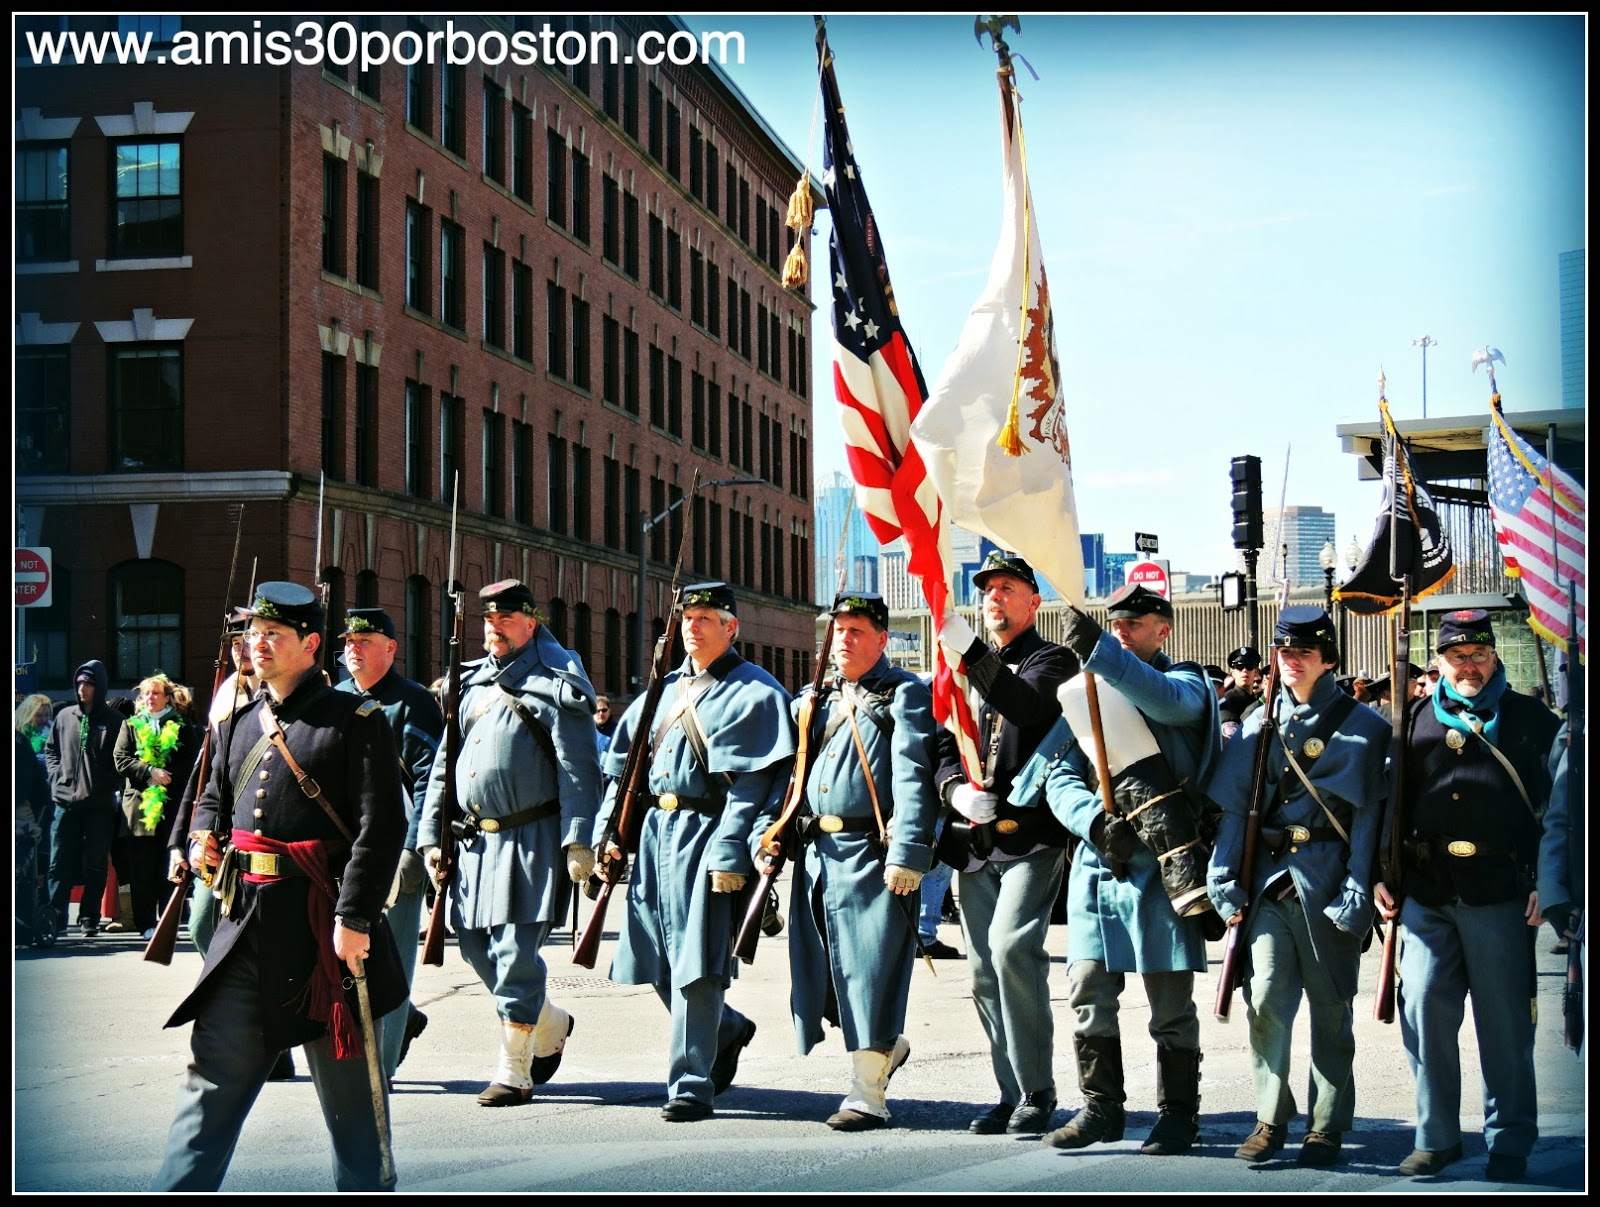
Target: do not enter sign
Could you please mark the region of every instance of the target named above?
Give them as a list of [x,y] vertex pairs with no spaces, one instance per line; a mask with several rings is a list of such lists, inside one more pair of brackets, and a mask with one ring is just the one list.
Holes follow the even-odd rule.
[[1139,585],[1166,598],[1171,599],[1171,585],[1167,559],[1150,559],[1132,562],[1127,565],[1126,582],[1130,585]]
[[48,607],[52,601],[51,551],[47,548],[18,548],[15,552],[15,564],[14,581],[16,607]]

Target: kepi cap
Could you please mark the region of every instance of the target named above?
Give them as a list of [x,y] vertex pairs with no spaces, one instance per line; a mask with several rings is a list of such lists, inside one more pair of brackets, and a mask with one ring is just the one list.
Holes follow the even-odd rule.
[[883,629],[887,629],[889,622],[889,610],[882,596],[876,593],[847,591],[837,594],[829,613],[836,617],[841,614],[861,615],[869,619]]
[[1441,619],[1436,644],[1436,651],[1441,652],[1454,645],[1471,643],[1495,646],[1495,639],[1488,611],[1481,609],[1471,609],[1448,613]]
[[1150,590],[1141,584],[1127,584],[1111,596],[1108,602],[1107,619],[1132,619],[1147,615],[1157,615],[1169,620],[1174,618],[1174,609],[1170,601],[1158,593]]
[[392,619],[382,608],[372,607],[352,608],[347,610],[343,631],[339,634],[340,640],[358,634],[379,633],[392,640],[396,639],[396,628]]
[[1280,613],[1274,629],[1273,644],[1277,647],[1308,647],[1331,646],[1337,649],[1337,632],[1330,617],[1322,608],[1311,605],[1295,605],[1284,608]]
[[481,588],[478,594],[483,613],[499,612],[514,613],[518,612],[531,616],[536,616],[533,594],[526,584],[514,579],[505,579]]
[[1013,553],[992,550],[987,556],[979,570],[972,575],[972,584],[980,590],[984,588],[988,579],[996,574],[1008,574],[1026,583],[1035,594],[1039,591],[1037,576],[1031,566],[1021,557]]
[[247,619],[257,618],[275,621],[294,628],[303,635],[320,630],[323,619],[323,610],[318,596],[308,588],[292,582],[275,581],[258,584],[254,600],[250,605],[240,610],[240,614]]
[[719,609],[737,616],[736,601],[732,590],[725,582],[703,582],[684,586],[680,599],[682,608],[703,607]]

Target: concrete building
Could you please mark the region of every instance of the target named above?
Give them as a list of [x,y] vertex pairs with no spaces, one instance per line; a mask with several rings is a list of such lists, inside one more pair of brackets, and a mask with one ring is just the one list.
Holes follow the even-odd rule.
[[1282,509],[1266,508],[1263,512],[1263,527],[1267,542],[1259,560],[1263,579],[1279,580],[1286,567],[1291,586],[1313,586],[1325,582],[1320,560],[1324,545],[1335,537],[1335,515],[1318,506],[1287,506]]
[[[452,618],[447,593],[453,488],[459,482],[459,577],[469,590],[468,656],[476,648],[476,588],[503,577],[523,578],[602,691],[638,689],[637,636],[660,629],[682,530],[691,530],[683,577],[728,579],[741,597],[741,651],[792,685],[809,675],[814,639],[809,299],[782,287],[780,270],[792,241],[782,214],[802,167],[718,66],[619,66],[644,35],[689,35],[673,17],[324,17],[325,34],[427,41],[451,23],[486,47],[545,29],[615,45],[620,53],[570,67],[390,60],[378,67],[17,64],[16,489],[26,541],[54,551],[55,605],[27,610],[25,656],[39,646],[38,682],[62,691],[77,660],[102,657],[118,689],[159,667],[201,688],[209,682],[221,617],[255,579],[326,580],[335,619],[347,604],[383,605],[401,626],[401,671],[426,682],[443,670]],[[152,31],[159,49],[185,36],[287,34],[292,19],[20,17],[18,33]],[[243,504],[243,550],[232,597],[224,599],[237,505]],[[717,487],[680,508],[694,470]]]
[[[813,546],[815,595],[814,602],[825,606],[831,603],[836,590],[839,571],[835,560],[841,552],[841,536],[847,586],[852,589],[873,592],[880,591],[879,560],[882,548],[860,509],[854,505],[854,484],[845,474],[835,471],[827,483],[818,487],[815,500],[816,536]],[[848,515],[849,531],[844,530]]]

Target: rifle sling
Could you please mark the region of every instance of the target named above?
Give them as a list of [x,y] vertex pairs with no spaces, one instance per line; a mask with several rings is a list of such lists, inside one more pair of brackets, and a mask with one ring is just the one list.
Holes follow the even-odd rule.
[[[1327,805],[1290,749],[1283,735],[1283,727],[1277,726],[1275,732],[1279,743],[1292,769],[1343,840],[1348,845],[1350,840],[1347,831]],[[1342,696],[1326,711],[1307,743],[1313,740],[1320,741],[1324,746],[1353,710],[1357,702],[1351,696]],[[1281,776],[1278,782],[1278,805],[1282,804],[1287,795],[1284,786],[1286,782]]]
[[859,758],[873,808],[880,844],[886,851],[888,840],[888,833],[875,784],[873,773],[855,715],[856,710],[854,697],[847,683],[843,693],[845,712],[851,728],[854,745]]
[[[550,731],[522,701],[519,697],[510,691],[502,683],[494,685],[508,705],[529,731],[540,750],[550,761],[553,772],[559,772],[560,764]],[[475,724],[487,711],[487,706],[476,710],[467,718],[462,730],[463,739]]]

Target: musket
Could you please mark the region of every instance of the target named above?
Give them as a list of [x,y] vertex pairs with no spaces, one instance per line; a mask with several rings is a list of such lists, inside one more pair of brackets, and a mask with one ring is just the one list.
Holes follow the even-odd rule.
[[[143,954],[144,960],[169,966],[173,956],[184,904],[188,897],[195,873],[186,865],[169,898]],[[210,698],[214,698],[220,691],[227,674],[228,659],[231,643],[229,630],[231,617],[229,606],[233,590],[241,541],[244,504],[238,506],[235,538],[224,602],[224,619],[218,652],[214,667],[214,682]],[[194,779],[196,801],[205,788],[211,763],[213,726],[207,725]]]
[[1246,928],[1250,889],[1263,815],[1269,792],[1267,777],[1270,750],[1277,727],[1276,710],[1279,666],[1275,648],[1271,651],[1261,723],[1257,737],[1242,855],[1238,880],[1246,895],[1246,901],[1228,927],[1223,950],[1214,1010],[1217,1020],[1228,1021],[1234,991],[1242,983],[1245,963],[1244,954],[1240,951],[1241,935]]
[[[786,862],[794,839],[793,822],[804,801],[806,782],[809,774],[814,724],[817,706],[830,665],[834,625],[831,616],[824,629],[816,654],[810,693],[801,698],[797,719],[798,741],[792,772],[779,816],[763,833],[759,846],[766,859],[748,898],[745,914],[735,940],[734,954],[746,964],[753,963],[769,893]],[[844,588],[846,580],[845,551],[855,500],[853,491],[850,497],[835,557],[836,597]]]
[[[685,522],[672,578],[672,605],[653,653],[651,675],[630,741],[611,813],[603,836],[596,849],[596,864],[587,889],[595,902],[589,920],[571,955],[573,964],[593,969],[604,930],[604,919],[615,886],[625,877],[629,859],[638,849],[647,792],[653,725],[671,667],[670,659],[682,609],[679,577],[693,525]],[[695,469],[688,495],[681,504],[691,508],[699,487],[700,471]],[[638,624],[646,623],[641,613]]]
[[452,824],[460,812],[456,779],[461,743],[461,731],[459,715],[461,669],[465,619],[464,600],[465,589],[458,577],[458,544],[457,517],[459,497],[459,476],[458,472],[453,479],[451,533],[449,555],[449,589],[454,612],[450,644],[450,659],[444,708],[445,769],[442,787],[438,837],[442,875],[436,880],[434,901],[424,942],[423,961],[425,965],[442,966],[446,920],[447,901],[456,864],[455,835]]
[[324,630],[320,635],[319,652],[322,656],[324,680],[331,686],[336,680],[332,651],[329,642],[329,635],[333,630],[334,621],[328,614],[330,587],[324,576],[322,555],[325,488],[325,470],[319,473],[319,495],[317,515],[317,530],[314,557],[314,583],[318,589],[323,613]]
[[[1087,703],[1095,746],[1095,761],[1102,799],[1103,810],[1108,819],[1117,815],[1114,798],[1101,713],[1099,705],[1096,676],[1093,672],[1083,671]],[[1126,866],[1113,861],[1107,855],[1106,860],[1108,868],[1115,879],[1122,880],[1128,875]]]

